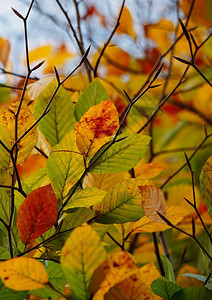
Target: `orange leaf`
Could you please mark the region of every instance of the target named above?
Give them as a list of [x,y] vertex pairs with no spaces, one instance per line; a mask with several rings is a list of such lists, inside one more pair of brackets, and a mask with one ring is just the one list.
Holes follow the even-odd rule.
[[117,29],[116,33],[120,34],[125,33],[129,35],[133,38],[137,37],[136,36],[133,26],[133,22],[131,14],[129,10],[125,7],[124,7],[122,12],[120,20],[120,24]]
[[157,163],[148,163],[135,168],[135,174],[136,178],[143,179],[149,179],[153,178],[157,176],[164,170],[163,166]]
[[99,148],[109,141],[111,137],[115,134],[118,128],[119,124],[119,119],[117,110],[113,103],[109,99],[101,102],[97,105],[93,106],[81,117],[80,121],[76,123],[75,127],[76,139],[77,146],[80,151],[86,158],[91,155],[95,153]]
[[46,185],[35,190],[30,193],[26,198],[23,203],[20,207],[18,211],[17,222],[17,226],[19,234],[20,239],[24,245],[31,243],[38,237],[45,232],[54,225],[57,219],[57,200],[54,192],[51,185]]
[[150,186],[144,185],[146,186],[139,186],[141,193],[142,203],[142,207],[146,216],[153,221],[159,222],[160,223],[164,223],[164,222],[157,213],[157,211],[161,213],[162,215],[166,216],[166,208],[163,193],[161,189],[153,185],[148,185]]
[[120,252],[112,253],[107,260],[100,265],[94,272],[90,285],[90,290],[94,295],[93,300],[103,300],[105,294],[111,287],[125,279],[131,275],[136,273],[139,270],[130,254],[124,252]]

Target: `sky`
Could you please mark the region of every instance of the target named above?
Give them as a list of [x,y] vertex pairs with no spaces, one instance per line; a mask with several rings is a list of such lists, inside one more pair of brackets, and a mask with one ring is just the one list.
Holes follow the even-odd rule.
[[[66,22],[63,15],[59,10],[55,0],[36,0],[28,20],[29,47],[31,50],[39,46],[45,45],[49,43],[56,47],[63,42],[65,42],[70,51],[77,51],[77,47],[72,35],[68,37],[65,31]],[[11,60],[16,62],[15,69],[17,65],[23,61],[24,41],[23,22],[13,12],[11,8],[12,6],[23,15],[25,15],[32,0],[0,0],[0,37],[7,38],[9,39],[11,46]],[[149,21],[154,22],[163,15],[167,18],[171,19],[175,19],[175,11],[168,11],[167,8],[177,0],[126,0],[125,4],[130,10],[132,15],[136,14],[137,20],[134,24],[138,31],[141,38],[139,46],[144,47],[142,44],[142,34],[140,23]],[[83,0],[81,7],[81,15],[85,15],[84,4],[92,4],[96,6],[99,11],[105,13],[108,17],[107,21],[111,22],[112,26],[114,23],[114,19],[117,15],[122,2],[122,0]],[[108,38],[109,32],[100,29],[98,22],[92,24],[88,24],[95,32],[96,41],[100,46]],[[135,56],[140,56],[140,49],[133,48],[134,41],[123,39],[121,45],[124,50],[129,52],[133,50]],[[76,28],[75,13],[72,0],[61,0],[61,2],[70,14],[73,24]],[[85,36],[85,43],[87,47],[89,44],[88,28],[82,26],[83,35]],[[60,28],[53,23],[49,17],[44,15],[44,14],[53,16],[62,28]],[[43,13],[42,14],[37,10],[38,4]],[[136,10],[139,5],[140,7],[139,15]],[[115,42],[119,40],[114,37]]]

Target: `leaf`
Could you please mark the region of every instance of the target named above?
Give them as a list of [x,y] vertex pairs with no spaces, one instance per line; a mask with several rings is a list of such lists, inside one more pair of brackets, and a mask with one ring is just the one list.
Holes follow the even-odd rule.
[[[9,131],[6,125],[0,123],[0,139],[9,149],[11,141],[11,136]],[[0,168],[7,169],[9,168],[10,159],[10,155],[1,144],[0,146]]]
[[52,148],[50,156],[48,158],[46,168],[47,166],[47,173],[50,180],[53,188],[58,199],[62,199],[80,178],[84,171],[84,163],[82,155],[80,154],[76,145],[76,139],[74,131],[72,131],[66,135],[59,144]]
[[80,208],[75,212],[67,214],[65,212],[64,217],[62,223],[61,231],[62,231],[80,226],[81,225],[94,217],[95,213],[94,211],[88,208]]
[[[181,287],[177,285],[165,278],[163,277],[161,277],[157,279],[151,284],[151,287],[153,291],[156,295],[158,295],[164,299],[165,300],[170,300],[172,296],[173,295],[177,292],[181,290],[182,289]],[[181,299],[180,297],[179,299]],[[190,299],[192,299],[191,297]]]
[[[192,286],[202,286],[202,283],[200,281],[196,280],[194,276],[201,276],[196,274],[200,273],[199,272],[199,271],[196,267],[186,264],[184,264],[180,270],[177,276],[176,283],[182,287],[183,288],[188,288]],[[185,273],[193,273],[193,278],[185,277]],[[203,281],[204,283],[204,280]]]
[[32,101],[36,99],[40,94],[55,78],[55,76],[51,75],[52,76],[47,76],[30,84],[28,84],[27,89],[27,93]]
[[202,287],[192,287],[184,289],[183,289],[175,293],[171,298],[171,300],[191,300],[189,299],[196,300],[201,300],[212,299],[212,291],[211,291],[206,288]]
[[100,103],[101,101],[108,100],[109,98],[109,96],[107,92],[101,82],[97,78],[93,80],[89,85],[83,92],[80,96],[79,99],[76,104],[75,111],[75,115],[76,121],[79,121],[83,115],[87,112],[89,108]]
[[105,224],[112,224],[116,223],[121,224],[127,222],[133,222],[139,220],[144,214],[143,210],[141,206],[141,201],[140,192],[137,186],[145,181],[139,180],[133,179],[126,180],[114,186],[108,193],[100,204],[96,207],[94,207],[95,211],[97,209],[101,215],[97,220],[97,222]]
[[200,177],[200,183],[203,195],[203,198],[208,208],[209,215],[210,215],[212,219],[212,155],[207,161],[205,165],[203,166],[202,171]]
[[75,229],[67,240],[62,250],[61,255],[61,264],[67,279],[71,286],[72,291],[77,297],[77,299],[90,299],[90,294],[88,290],[89,283],[91,278],[94,271],[100,264],[105,258],[106,254],[99,237],[92,227],[86,224],[85,224],[80,227]]
[[149,287],[150,287],[152,282],[156,279],[160,277],[160,274],[158,270],[154,264],[155,263],[151,262],[141,267],[140,270],[141,277],[143,281]]
[[[140,220],[132,224],[132,228],[131,229],[133,233],[148,232],[153,233],[151,232],[160,231],[164,231],[171,228],[170,226],[169,226],[165,223],[161,223],[150,220],[147,216],[143,216]],[[183,207],[179,206],[167,206],[166,209],[166,218],[174,225],[176,225],[182,221],[185,216],[189,214],[189,210]]]
[[100,203],[105,196],[106,194],[106,192],[102,190],[95,188],[87,188],[78,191],[73,195],[64,209],[66,210],[71,208],[78,207],[87,207]]
[[[3,142],[7,139],[6,145],[10,148],[15,141],[15,114],[18,108],[19,102],[12,102],[8,107],[4,107],[1,112],[0,117],[1,130],[4,130],[4,126],[1,125],[6,125],[7,129],[3,132],[0,133],[0,138]],[[18,144],[19,151],[18,152],[17,165],[22,164],[32,151],[37,142],[37,130],[36,125]],[[23,102],[21,108],[18,120],[18,138],[27,130],[32,126],[36,120],[31,112],[25,102]],[[3,158],[4,162],[5,161],[6,158],[4,153]],[[3,166],[5,167],[6,161]]]
[[[6,191],[2,188],[0,188],[0,219],[2,219],[8,226],[10,219],[10,199]],[[17,247],[18,238],[16,225],[13,221],[11,230],[12,240],[13,240],[16,247]],[[0,222],[0,227],[4,233],[5,232],[7,235],[7,230],[5,226]],[[15,214],[17,213],[16,208],[14,210]],[[1,254],[0,257],[2,257]]]
[[141,280],[140,273],[138,270],[137,273],[133,274],[127,278],[113,286],[113,287],[109,289],[109,291],[105,294],[104,299],[107,300],[115,300],[113,299],[120,300],[127,300],[131,299],[142,300],[148,300],[152,299],[150,289],[146,286],[145,282]]
[[[183,276],[196,279],[204,283],[206,281],[207,277],[205,276],[200,275],[196,274],[186,273],[181,275]],[[211,278],[205,286],[207,288],[211,290],[212,290],[212,281]]]
[[151,179],[159,175],[164,169],[164,167],[158,163],[147,163],[149,164],[144,164],[140,166],[135,168],[135,177],[139,179]]
[[24,245],[29,244],[46,231],[54,225],[57,220],[57,200],[54,192],[50,184],[39,188],[31,192],[26,198],[23,203],[20,207],[18,211],[17,222],[17,226],[19,234],[20,239]]
[[97,300],[104,299],[104,296],[111,287],[139,271],[139,269],[133,259],[131,255],[126,252],[122,251],[123,252],[119,252],[111,253],[108,259],[105,261],[94,271],[89,289],[92,294],[94,295],[93,300]]
[[115,173],[120,172],[127,171],[136,166],[138,162],[142,159],[146,151],[151,138],[147,136],[136,134],[128,134],[127,136],[122,134],[123,135],[119,135],[119,139],[126,137],[126,138],[113,144],[104,154],[102,154],[107,146],[103,146],[97,154],[91,159],[90,164],[91,164],[95,161],[97,157],[101,156],[100,157],[91,170],[92,173]]
[[129,35],[133,38],[134,38],[135,40],[136,36],[133,26],[133,20],[130,12],[124,5],[120,20],[120,24],[117,29],[116,32],[116,33],[120,34],[124,33]]
[[164,222],[156,212],[160,212],[162,215],[166,216],[166,209],[165,202],[162,190],[159,188],[153,185],[145,185],[143,186],[139,186],[140,192],[141,190],[142,207],[145,215],[153,221],[159,222],[160,223],[164,223]]
[[119,117],[116,108],[113,103],[109,100],[105,100],[96,105],[91,107],[81,118],[79,122],[77,122],[75,126],[76,140],[77,146],[79,150],[83,155],[86,158],[91,155],[95,153],[98,149],[110,140],[112,136],[116,133],[119,125]]
[[48,282],[48,276],[46,272],[42,263],[34,259],[25,257],[17,257],[19,258],[14,258],[4,262],[0,264],[0,276],[6,287],[19,291],[33,289],[43,288]]
[[[66,281],[61,265],[58,263],[48,261],[48,265],[46,270],[48,275],[49,282],[53,285],[54,288],[63,293],[64,287],[66,283]],[[41,289],[31,291],[32,294],[42,298],[53,299],[58,299],[59,294],[55,291],[51,289],[51,288],[47,286],[41,290]]]
[[22,300],[26,298],[27,298],[28,292],[29,291],[15,291],[4,286],[4,285],[0,279],[0,299],[3,300]]
[[[67,91],[61,86],[60,87],[51,104],[51,109],[45,117],[40,121],[38,126],[41,131],[48,140],[52,146],[58,144],[65,135],[74,128],[75,121],[74,114],[74,106]],[[43,91],[42,91],[36,101],[34,108],[34,114],[37,120],[41,116],[53,94],[57,86],[57,82],[55,78]]]
[[175,276],[174,272],[173,267],[169,259],[165,256],[164,255],[160,255],[162,259],[165,273],[166,280],[167,279],[172,282],[175,283]]

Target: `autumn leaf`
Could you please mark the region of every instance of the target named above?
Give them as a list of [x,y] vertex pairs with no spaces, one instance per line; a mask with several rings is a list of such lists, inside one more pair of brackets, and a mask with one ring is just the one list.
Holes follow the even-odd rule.
[[92,277],[90,287],[89,289],[94,296],[93,299],[96,300],[103,300],[104,296],[111,287],[118,283],[122,281],[133,274],[135,274],[139,269],[136,264],[131,255],[126,252],[117,252],[115,253],[111,253],[108,259],[101,264],[95,271]]
[[34,259],[26,257],[17,257],[19,258],[14,258],[1,263],[0,266],[0,276],[6,287],[19,291],[26,290],[40,289],[46,286],[48,282],[48,276],[46,272],[42,263]]
[[61,199],[66,196],[68,192],[79,179],[83,173],[85,169],[83,160],[83,156],[80,154],[76,144],[76,138],[75,133],[73,130],[67,134],[58,144],[53,147],[47,161],[47,173],[57,198]]
[[99,205],[93,207],[94,210],[97,210],[100,216],[96,221],[105,224],[112,224],[116,223],[121,224],[127,222],[131,222],[139,220],[144,214],[143,210],[141,206],[141,202],[140,191],[138,187],[139,184],[145,182],[142,180],[138,180],[131,178],[120,183],[116,185],[110,190],[102,201]]
[[[18,108],[19,104],[18,102],[13,102],[8,106],[3,108],[0,115],[0,126],[2,127],[0,133],[0,139],[4,142],[6,137],[7,141],[6,144],[10,149],[15,141],[15,114]],[[37,130],[36,125],[18,144],[19,151],[18,152],[17,164],[22,164],[32,151],[37,141]],[[26,104],[23,101],[21,108],[18,120],[18,138],[27,131],[36,120]],[[3,162],[7,158],[3,155]],[[6,165],[6,161],[3,165],[4,166]],[[4,129],[6,125],[6,129]],[[1,150],[0,156],[2,152]],[[8,153],[7,156],[8,158]]]
[[76,104],[75,109],[75,115],[76,121],[80,121],[81,117],[87,112],[89,108],[100,103],[101,101],[108,100],[109,96],[107,92],[101,82],[98,78],[95,78],[87,87],[82,93],[79,98]]
[[111,138],[116,132],[118,128],[119,124],[119,120],[118,113],[114,105],[110,100],[105,100],[107,101],[103,101],[96,105],[91,107],[81,118],[79,122],[76,123],[75,127],[76,137],[76,141],[78,148],[85,158],[95,153],[102,146],[111,139]]
[[[51,109],[47,115],[39,122],[38,126],[41,131],[48,140],[52,146],[58,144],[67,133],[71,131],[74,127],[75,122],[74,111],[74,106],[67,91],[61,86],[60,86],[59,90],[52,101],[51,105]],[[57,86],[57,82],[55,78],[51,83],[48,84],[45,88],[40,94],[36,100],[34,108],[34,113],[37,120],[41,116],[53,94]]]
[[166,216],[166,209],[164,197],[162,191],[162,190],[155,186],[151,185],[147,186],[143,186],[139,186],[139,188],[141,192],[142,203],[142,207],[146,216],[152,220],[160,223],[164,223],[164,222],[157,213],[158,212],[165,216]]
[[130,12],[124,5],[120,20],[120,24],[117,29],[116,33],[120,34],[124,33],[129,35],[133,38],[136,38],[136,35],[133,26],[133,20]]
[[26,198],[23,203],[20,207],[18,211],[17,221],[17,225],[20,239],[24,245],[29,244],[46,231],[54,225],[57,219],[57,200],[54,192],[50,184],[39,188],[31,192]]
[[147,163],[149,164],[144,164],[135,168],[135,177],[141,179],[151,179],[159,175],[164,169],[164,168],[161,164],[157,163]]
[[106,257],[106,254],[99,237],[93,228],[89,224],[85,224],[80,227],[75,229],[67,240],[62,250],[61,255],[61,264],[64,271],[67,279],[71,286],[72,291],[77,297],[77,299],[90,299],[90,294],[88,290],[89,283],[94,271]]
[[[133,233],[150,232],[163,231],[172,228],[165,223],[163,223],[151,220],[149,217],[145,216],[144,215],[141,219],[136,222],[132,223],[132,224],[129,230]],[[174,225],[176,225],[181,222],[184,218],[186,216],[189,214],[190,210],[181,206],[167,206],[166,209],[166,218]]]
[[115,173],[119,172],[128,171],[132,168],[136,166],[137,164],[145,154],[147,150],[147,147],[149,143],[151,138],[148,136],[137,134],[127,134],[127,136],[124,134],[119,135],[119,139],[124,139],[119,141],[114,144],[105,152],[107,145],[102,147],[96,155],[91,159],[90,164],[91,164],[95,161],[97,157],[101,156],[100,157],[91,170],[92,173]]
[[193,266],[186,264],[184,264],[181,268],[177,276],[176,283],[179,285],[183,288],[188,288],[194,286],[202,286],[202,282],[194,278],[183,276],[186,273],[199,274],[199,272],[197,268]]
[[208,211],[211,217],[212,217],[212,155],[207,161],[205,165],[203,166],[202,171],[200,177],[201,188],[203,193],[203,198],[208,208]]

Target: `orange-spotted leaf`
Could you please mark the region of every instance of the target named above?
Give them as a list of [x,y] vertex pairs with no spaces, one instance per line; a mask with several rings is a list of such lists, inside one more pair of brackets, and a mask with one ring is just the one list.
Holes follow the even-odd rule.
[[136,264],[131,255],[125,252],[117,252],[111,254],[108,259],[99,266],[95,271],[91,280],[90,289],[91,293],[94,294],[93,300],[103,300],[105,295],[111,287],[125,279],[135,273],[139,270]]
[[[12,102],[9,106],[5,106],[1,111],[0,118],[0,125],[7,126],[7,133],[3,132],[0,132],[0,139],[4,141],[4,135],[7,134],[7,142],[10,148],[15,141],[15,114],[19,106],[19,102]],[[18,152],[17,164],[22,164],[32,151],[37,142],[37,130],[36,125],[18,144],[19,151]],[[21,108],[18,120],[18,137],[20,137],[25,131],[31,127],[31,126],[36,120],[34,116],[28,107],[25,102],[23,102]]]
[[151,290],[147,286],[144,281],[141,280],[140,272],[138,270],[137,273],[131,275],[111,288],[109,290],[104,297],[104,300],[115,300],[113,299],[120,300],[127,300],[131,299],[142,300],[150,300],[152,299]]
[[95,153],[102,146],[111,139],[111,138],[116,132],[118,128],[119,124],[119,117],[116,108],[113,103],[109,100],[105,100],[96,105],[91,107],[81,118],[79,122],[77,122],[75,126],[76,140],[77,146],[78,148],[85,158]]
[[57,200],[54,192],[51,185],[46,185],[35,190],[30,193],[26,198],[20,207],[18,211],[17,222],[17,226],[19,234],[20,239],[22,243],[26,245],[31,243],[42,234],[54,225],[57,219]]
[[142,186],[138,186],[141,192],[142,203],[142,207],[146,216],[153,221],[159,222],[160,223],[164,223],[164,222],[157,213],[158,212],[165,216],[166,216],[166,208],[163,193],[161,189],[153,185],[146,185]]
[[46,272],[42,263],[34,259],[26,257],[18,257],[5,261],[0,264],[0,276],[5,286],[14,290],[20,291],[25,290],[29,290],[40,289],[44,287],[48,282],[48,276]]

